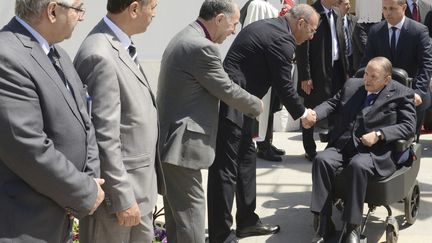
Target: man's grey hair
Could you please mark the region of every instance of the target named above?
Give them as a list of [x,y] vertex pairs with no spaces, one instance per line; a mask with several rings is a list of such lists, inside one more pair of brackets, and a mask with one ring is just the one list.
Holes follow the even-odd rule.
[[[15,7],[15,15],[22,19],[29,20],[34,19],[38,19],[41,15],[44,10],[50,2],[54,2],[51,0],[16,0]],[[72,0],[59,0],[55,2],[63,3],[69,6],[73,4],[75,2]]]
[[232,0],[205,0],[201,7],[199,14],[199,17],[205,20],[209,20],[222,13],[229,17],[230,17],[235,13],[237,6],[237,4]]
[[368,66],[370,62],[371,63],[377,63],[382,70],[386,76],[391,76],[392,74],[392,64],[390,60],[385,57],[379,56],[377,57],[375,57],[368,62]]
[[397,0],[397,3],[400,5],[407,4],[407,0]]
[[298,4],[289,10],[288,15],[292,18],[297,19],[295,20],[301,19],[305,19],[306,21],[310,21],[311,17],[315,14],[318,18],[319,20],[320,16],[316,11],[314,8],[307,4]]

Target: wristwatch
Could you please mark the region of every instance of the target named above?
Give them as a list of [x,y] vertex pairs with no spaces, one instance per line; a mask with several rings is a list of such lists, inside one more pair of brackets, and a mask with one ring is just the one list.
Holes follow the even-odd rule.
[[381,131],[379,130],[374,132],[376,133],[376,136],[380,139],[378,140],[383,140],[383,135]]

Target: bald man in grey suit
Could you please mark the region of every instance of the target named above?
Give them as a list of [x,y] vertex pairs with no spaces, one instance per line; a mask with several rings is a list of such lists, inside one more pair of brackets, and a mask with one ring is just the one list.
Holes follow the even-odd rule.
[[186,27],[173,38],[166,49],[162,58],[157,98],[161,125],[161,152],[164,172],[167,180],[167,194],[164,198],[165,213],[168,237],[168,242],[205,243],[205,198],[202,186],[202,178],[200,169],[207,169],[212,163],[215,156],[215,147],[218,122],[219,99],[251,117],[256,117],[262,111],[262,105],[258,98],[248,93],[230,80],[223,68],[220,55],[216,43],[222,43],[228,35],[235,33],[235,27],[239,20],[240,14],[238,6],[231,0],[205,0],[201,8],[199,18]]
[[16,0],[16,15],[0,32],[0,41],[6,48],[0,48],[0,213],[0,242],[33,243],[71,242],[72,217],[81,218],[93,212],[103,200],[104,194],[100,186],[103,180],[93,178],[99,176],[99,162],[93,128],[85,107],[85,91],[69,57],[56,43],[70,37],[75,26],[83,18],[82,4],[80,0],[71,0],[60,3],[43,0]]
[[160,193],[164,193],[164,184],[157,146],[159,132],[155,99],[149,84],[137,61],[137,53],[132,41],[131,36],[145,31],[155,15],[156,0],[135,1],[131,0],[108,0],[108,14],[94,28],[83,42],[75,59],[75,65],[79,74],[84,82],[88,85],[89,92],[93,99],[93,121],[95,126],[97,140],[100,152],[102,178],[106,180],[104,187],[107,195],[105,201],[95,215],[82,220],[80,242],[98,243],[139,242],[152,242],[154,236],[152,220],[152,211],[156,205],[158,188]]

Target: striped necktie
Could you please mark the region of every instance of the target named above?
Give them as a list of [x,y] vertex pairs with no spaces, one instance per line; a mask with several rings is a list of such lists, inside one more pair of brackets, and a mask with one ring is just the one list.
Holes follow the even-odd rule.
[[138,67],[138,69],[140,69],[140,65],[138,60],[138,56],[136,48],[133,43],[133,41],[128,48],[129,54],[130,55],[132,59]]

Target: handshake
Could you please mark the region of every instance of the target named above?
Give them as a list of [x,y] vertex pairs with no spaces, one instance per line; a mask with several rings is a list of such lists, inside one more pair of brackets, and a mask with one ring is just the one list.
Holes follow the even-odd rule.
[[309,129],[310,128],[315,124],[317,120],[317,116],[315,111],[311,109],[308,108],[306,117],[302,118],[301,119],[302,125],[305,129]]

